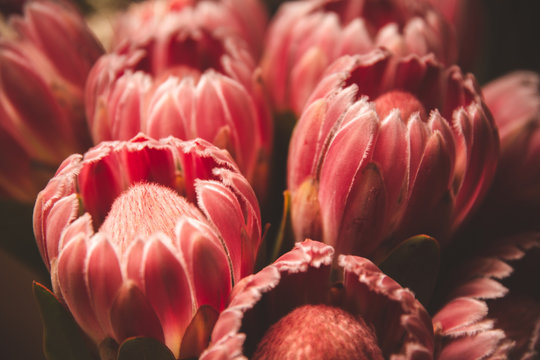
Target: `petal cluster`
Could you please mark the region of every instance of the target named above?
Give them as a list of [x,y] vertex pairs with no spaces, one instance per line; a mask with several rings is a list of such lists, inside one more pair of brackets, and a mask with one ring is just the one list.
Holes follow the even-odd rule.
[[335,246],[338,252],[372,256],[377,252],[384,252],[408,236],[424,232],[443,242],[460,226],[482,198],[490,185],[496,167],[498,154],[498,134],[490,114],[483,102],[473,75],[463,75],[457,67],[443,67],[431,57],[396,57],[384,51],[376,51],[367,55],[347,56],[340,58],[329,68],[312,94],[292,136],[288,161],[288,187],[292,194],[292,221],[297,241],[310,237]]
[[439,359],[476,359],[480,358],[499,359],[532,359],[539,356],[540,307],[538,303],[538,288],[530,283],[531,275],[537,273],[540,255],[540,235],[536,233],[525,233],[501,239],[485,246],[482,253],[469,259],[463,264],[449,268],[449,275],[441,288],[442,305],[432,318],[440,349]]
[[[194,6],[183,6],[176,11],[164,11],[175,2],[141,3],[142,8],[134,8],[134,14],[127,13],[125,22],[135,21],[140,17],[148,20],[139,25],[144,27],[137,33],[127,25],[122,25],[119,33],[127,32],[127,41],[121,42],[114,51],[100,58],[90,73],[86,88],[86,112],[94,142],[109,140],[126,140],[142,132],[157,139],[171,135],[183,139],[203,138],[230,152],[243,173],[254,185],[258,194],[263,194],[265,186],[266,168],[271,153],[272,139],[272,128],[268,110],[259,81],[254,59],[243,39],[231,35],[213,22],[211,15],[217,11],[209,2],[201,2]],[[155,9],[158,5],[165,8],[159,11]]]
[[82,155],[73,155],[64,162],[46,188],[39,194],[34,213],[34,229],[40,253],[51,272],[54,292],[64,301],[82,328],[98,343],[109,337],[120,343],[129,336],[150,336],[162,341],[178,356],[184,331],[200,306],[209,305],[219,312],[226,305],[231,287],[241,278],[251,273],[260,240],[261,222],[258,206],[253,191],[227,153],[202,140],[184,142],[171,137],[157,141],[140,135],[126,142],[104,142]]
[[[181,19],[182,13],[189,13],[192,21],[201,23],[213,30],[225,35],[239,38],[246,42],[254,58],[258,59],[262,50],[262,45],[268,19],[265,8],[259,0],[223,0],[219,1],[197,0],[154,0],[131,5],[129,9],[116,20],[112,43],[113,48],[124,42],[144,42],[155,33],[160,31],[161,23],[175,17],[177,21]],[[140,31],[142,27],[148,31]]]

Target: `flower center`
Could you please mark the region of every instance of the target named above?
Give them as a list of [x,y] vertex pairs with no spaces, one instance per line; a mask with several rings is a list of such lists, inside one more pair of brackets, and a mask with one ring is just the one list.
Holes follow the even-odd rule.
[[392,110],[396,108],[400,110],[402,120],[407,122],[411,115],[418,112],[422,120],[425,120],[427,116],[426,111],[423,105],[416,96],[408,92],[399,90],[392,90],[381,95],[375,99],[375,104],[376,110],[381,119],[385,118]]
[[113,242],[120,246],[124,251],[130,243],[137,238],[145,239],[159,231],[173,239],[175,225],[180,217],[190,211],[197,211],[194,207],[172,189],[161,185],[150,183],[139,183],[132,186],[121,194],[114,202],[106,218],[99,231],[108,234]]
[[383,359],[382,353],[378,345],[374,330],[365,323],[361,317],[357,319],[347,312],[339,308],[323,305],[304,305],[292,311],[270,327],[258,345],[253,358],[255,360],[263,359],[268,360],[280,359],[284,360],[301,359],[325,360],[334,359]]

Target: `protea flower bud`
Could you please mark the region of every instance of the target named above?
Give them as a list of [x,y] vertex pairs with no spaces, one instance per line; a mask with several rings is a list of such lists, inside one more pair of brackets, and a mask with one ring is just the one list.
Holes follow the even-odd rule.
[[266,167],[271,153],[272,131],[269,112],[256,77],[255,63],[243,45],[231,37],[224,37],[217,32],[197,24],[193,17],[196,13],[185,9],[174,16],[166,17],[146,43],[128,43],[114,52],[102,57],[91,71],[86,89],[87,114],[94,141],[115,140],[127,140],[141,131],[157,139],[171,135],[183,139],[203,138],[229,151],[242,171],[261,196],[265,190]]
[[405,289],[383,273],[369,260],[354,256],[339,256],[337,261],[341,283],[333,285],[330,280],[334,253],[333,248],[318,242],[306,240],[261,271],[242,280],[233,290],[229,307],[222,312],[213,330],[210,347],[201,355],[201,360],[218,359],[297,359],[301,358],[318,359],[433,359],[434,340],[429,315],[409,290]]
[[[125,42],[145,42],[156,31],[160,28],[162,22],[177,17],[182,17],[184,12],[189,14],[191,21],[199,22],[207,28],[219,32],[224,35],[237,37],[245,41],[253,57],[258,59],[262,50],[263,39],[268,19],[265,7],[260,0],[222,0],[218,1],[198,0],[151,0],[137,4],[133,4],[126,13],[120,16],[116,23],[112,41],[113,48]],[[141,28],[147,29],[141,32]]]
[[261,220],[254,193],[227,153],[200,139],[184,142],[171,137],[156,141],[140,135],[127,142],[104,142],[82,155],[73,155],[64,161],[56,175],[38,197],[34,213],[34,230],[41,255],[51,274],[54,292],[63,300],[83,330],[98,344],[109,337],[120,343],[130,336],[149,336],[164,342],[178,358],[183,334],[198,308],[207,304],[219,312],[226,306],[231,286],[241,278],[251,273],[261,236]]
[[[0,38],[0,126],[4,137],[10,137],[8,141],[1,144],[3,154],[16,155],[9,143],[17,143],[17,147],[23,151],[32,167],[49,170],[51,176],[63,159],[74,152],[86,150],[91,144],[84,115],[83,102],[83,89],[87,75],[93,63],[102,54],[102,49],[86,26],[83,19],[74,9],[63,3],[43,1],[29,1],[24,8],[24,17],[13,16],[9,21],[16,34],[14,38]],[[2,185],[2,191],[17,199],[32,202],[38,192],[26,187],[27,194],[17,194],[8,189],[19,185],[17,178],[25,175],[2,171],[3,183],[12,183],[6,186]],[[45,184],[39,179],[34,179],[38,184],[32,188],[40,188]]]
[[482,247],[482,253],[468,259],[464,264],[448,268],[446,278],[440,287],[443,306],[434,315],[433,322],[440,349],[439,360],[456,359],[536,359],[540,354],[540,293],[537,285],[540,272],[540,233],[525,233],[500,240]]
[[297,241],[310,237],[333,245],[339,253],[349,253],[367,256],[384,253],[406,237],[421,233],[435,237],[445,244],[449,234],[459,227],[483,196],[490,184],[497,163],[498,149],[497,132],[472,75],[463,75],[457,67],[444,68],[431,57],[416,57],[398,58],[382,50],[363,56],[343,56],[331,66],[315,90],[295,129],[291,140],[288,163],[288,187],[292,194],[292,221]]
[[508,74],[489,83],[483,87],[483,91],[486,103],[492,113],[499,130],[501,146],[500,160],[491,197],[500,203],[517,202],[536,205],[540,205],[540,169],[537,165],[540,159],[540,76],[532,72],[521,71]]
[[343,0],[308,0],[304,1],[287,2],[281,6],[269,28],[262,62],[263,78],[268,87],[274,107],[279,111],[292,110],[297,116],[301,113],[305,103],[327,66],[342,55],[364,54],[378,47],[384,47],[399,55],[415,54],[422,55],[434,53],[439,60],[447,64],[452,64],[456,57],[456,46],[452,30],[439,13],[435,11],[427,2],[402,0],[373,0],[365,1]]

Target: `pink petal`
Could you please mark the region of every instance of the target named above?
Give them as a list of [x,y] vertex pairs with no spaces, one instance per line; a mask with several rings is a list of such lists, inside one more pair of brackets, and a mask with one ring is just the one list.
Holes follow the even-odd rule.
[[[94,120],[93,136],[96,143],[109,140],[121,140],[126,141],[130,139],[141,131],[142,117],[143,119],[142,108],[144,94],[148,91],[150,79],[146,77],[141,73],[126,73],[115,82],[111,93],[101,100],[106,102],[106,114],[98,120]],[[98,126],[108,127],[110,134],[110,138],[99,136],[105,132],[98,128]]]
[[151,337],[163,343],[164,339],[163,331],[159,319],[143,293],[136,284],[128,280],[118,291],[111,308],[110,317],[115,339],[118,343],[122,343],[122,341],[130,337],[139,336]]
[[450,343],[443,347],[439,356],[439,360],[474,360],[483,358],[490,355],[496,350],[497,346],[505,337],[504,332],[500,330],[492,330],[490,331],[486,331],[470,337],[465,337],[450,341]]
[[78,186],[83,207],[87,212],[91,214],[95,226],[99,227],[105,218],[114,200],[124,189],[123,178],[120,167],[109,159],[98,159],[100,160],[85,163],[80,172],[78,178]]
[[127,253],[122,261],[122,267],[123,272],[127,278],[135,283],[140,289],[144,289],[144,267],[142,266],[143,262],[145,247],[145,240],[138,238],[133,241],[127,249]]
[[161,322],[164,334],[165,343],[177,357],[178,356],[181,340],[185,330],[192,318],[194,311],[191,291],[184,267],[181,264],[178,259],[164,243],[159,239],[155,238],[147,245],[143,265],[144,281],[145,287],[144,292],[146,296]]
[[86,267],[87,247],[86,243],[87,239],[81,236],[77,239],[72,240],[62,251],[58,259],[58,282],[60,286],[61,294],[67,305],[77,322],[83,329],[86,333],[90,335],[94,341],[99,342],[106,336],[98,321],[92,306],[86,282]]
[[349,122],[338,130],[328,146],[328,150],[324,158],[320,174],[320,185],[319,200],[321,204],[323,227],[325,241],[332,245],[337,240],[340,227],[342,223],[347,200],[353,190],[352,187],[355,182],[356,177],[360,175],[363,169],[369,161],[378,132],[378,120],[375,113],[367,109],[362,109],[362,104],[357,101],[345,116],[352,118]]
[[173,135],[180,139],[188,139],[194,136],[189,126],[192,122],[194,111],[194,82],[191,77],[180,79],[172,77],[162,83],[151,95],[147,101],[149,104],[147,107],[147,118],[144,125],[144,131],[154,138],[161,138],[166,136]]
[[400,118],[398,112],[392,112],[382,123],[373,156],[373,161],[379,166],[383,180],[384,180],[387,198],[386,213],[384,217],[388,222],[390,227],[395,220],[400,210],[405,202],[408,190],[409,152],[407,137],[407,130],[405,124]]
[[311,47],[301,58],[291,72],[291,81],[290,85],[291,89],[291,107],[295,114],[301,114],[306,103],[320,79],[330,60],[325,52],[320,47]]
[[434,344],[433,329],[430,316],[420,303],[416,300],[412,292],[403,288],[396,282],[384,274],[370,261],[362,257],[340,255],[338,259],[338,265],[344,269],[343,280],[345,294],[342,306],[359,315],[367,322],[374,324],[379,338],[379,345],[386,356],[396,351],[396,345],[404,342],[406,351],[416,352],[427,358],[433,354]]
[[452,293],[452,298],[461,297],[468,297],[480,299],[490,299],[499,298],[505,295],[509,290],[499,282],[495,280],[488,278],[483,277],[474,279],[461,286]]
[[342,217],[337,240],[335,244],[336,253],[345,254],[356,254],[367,256],[371,254],[380,244],[387,221],[385,217],[387,200],[387,195],[385,185],[383,181],[383,175],[375,163],[369,163],[356,174],[347,197]]
[[420,233],[426,233],[432,236],[441,237],[446,236],[448,227],[448,220],[452,207],[452,203],[449,193],[452,176],[452,154],[449,153],[449,149],[440,132],[435,132],[428,137],[422,158],[418,168],[414,183],[411,184],[411,192],[405,213],[402,220],[402,231],[405,237]]
[[459,124],[466,122],[470,122],[470,133],[459,131],[466,126],[458,126],[459,136],[463,136],[462,141],[466,144],[467,148],[461,150],[467,153],[467,161],[463,179],[456,198],[456,213],[454,223],[454,227],[458,227],[465,217],[482,198],[489,187],[493,178],[495,172],[499,147],[498,137],[496,128],[492,123],[491,119],[487,117],[480,105],[471,105],[468,110],[469,114],[463,111],[458,112],[455,121]]
[[48,214],[47,220],[46,237],[47,252],[46,253],[48,262],[57,257],[61,249],[59,248],[61,235],[65,228],[78,216],[79,208],[78,198],[76,194],[72,194],[58,200],[51,208]]
[[244,252],[245,248],[249,249],[252,244],[243,244],[251,239],[246,238],[245,234],[242,211],[236,198],[228,188],[216,182],[201,181],[197,183],[197,193],[199,201],[199,205],[216,228],[223,240],[231,260],[234,271],[234,279],[238,280],[252,272],[254,261],[253,251]]
[[456,298],[444,306],[433,318],[433,324],[440,324],[443,334],[450,334],[454,331],[479,321],[486,316],[488,312],[488,308],[485,302],[469,298]]
[[110,313],[113,302],[121,286],[123,281],[118,257],[113,247],[107,238],[98,233],[93,239],[92,247],[88,250],[87,261],[87,279],[88,291],[90,295],[90,302],[102,329],[109,335],[113,334],[113,330],[111,326],[111,320]]
[[310,104],[308,108],[304,111],[293,132],[289,148],[287,177],[288,189],[294,192],[308,176],[316,177],[316,166],[319,160],[315,157],[322,147],[326,139],[322,136],[320,129],[325,119],[328,103],[321,99]]
[[222,311],[227,304],[232,286],[231,271],[227,254],[220,241],[213,233],[211,229],[200,223],[186,219],[186,221],[182,221],[177,230],[177,237],[186,265],[186,269],[193,283],[193,287],[195,291],[196,303],[197,308],[203,305],[209,305],[218,311]]

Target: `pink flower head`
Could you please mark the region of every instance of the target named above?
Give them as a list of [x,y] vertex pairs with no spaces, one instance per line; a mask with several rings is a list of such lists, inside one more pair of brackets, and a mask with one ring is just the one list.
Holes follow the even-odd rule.
[[[8,189],[19,186],[18,179],[36,172],[30,166],[43,169],[56,168],[64,158],[74,152],[87,150],[91,143],[85,120],[83,106],[83,89],[87,75],[94,62],[102,54],[102,49],[85,25],[84,20],[73,8],[63,3],[44,1],[30,1],[24,6],[24,17],[12,16],[9,23],[16,34],[13,38],[0,38],[0,126],[3,138],[10,138],[1,142],[2,153],[11,158],[21,152],[25,154],[21,159],[22,163],[33,164],[26,166],[17,166],[19,170],[25,167],[25,173],[16,173],[18,169],[2,169],[0,192],[6,192],[9,196],[22,201],[34,201],[38,190],[45,184],[35,178],[36,186],[27,186],[18,193]],[[14,150],[12,143],[21,150]]]
[[[131,42],[145,41],[156,32],[164,21],[177,21],[182,18],[184,12],[190,15],[190,22],[197,22],[205,27],[219,32],[224,35],[237,37],[245,41],[253,57],[258,58],[262,50],[262,44],[268,18],[265,7],[260,0],[222,0],[218,1],[202,0],[151,0],[137,4],[133,4],[126,13],[120,16],[115,25],[115,30],[113,36],[113,47],[117,46],[126,41]],[[141,28],[146,29],[141,32]]]
[[254,193],[227,153],[202,140],[181,141],[171,137],[160,140],[153,140],[140,135],[128,141],[104,142],[82,155],[77,154],[67,158],[44,190],[39,194],[34,211],[34,231],[41,255],[51,274],[54,292],[63,300],[83,330],[97,343],[109,337],[120,343],[129,336],[148,336],[163,341],[177,357],[184,332],[200,305],[210,305],[219,312],[226,306],[231,286],[241,278],[251,273],[261,236],[261,218]]
[[538,164],[540,160],[540,76],[534,72],[518,71],[499,78],[482,87],[486,103],[492,113],[499,130],[501,146],[501,151],[499,164],[492,193],[494,197],[503,202],[519,202],[540,205],[540,168]]
[[350,253],[365,256],[384,253],[406,237],[421,233],[430,235],[445,243],[449,234],[461,225],[489,187],[497,163],[498,141],[496,128],[483,102],[473,75],[463,75],[457,67],[444,68],[431,57],[410,56],[403,59],[378,50],[367,55],[347,56],[340,58],[330,67],[314,92],[293,133],[290,146],[288,164],[288,187],[292,194],[292,221],[297,241],[310,237],[333,245],[339,253]]
[[115,140],[126,140],[141,132],[157,139],[171,135],[183,139],[203,138],[230,152],[242,172],[255,187],[258,194],[264,193],[266,168],[271,153],[272,129],[268,109],[256,78],[255,63],[244,46],[234,38],[223,36],[219,33],[197,23],[197,13],[188,9],[164,19],[145,42],[126,43],[114,52],[104,56],[97,62],[90,74],[86,89],[87,116],[94,141]]
[[346,0],[307,0],[284,3],[280,8],[269,28],[266,43],[266,51],[262,59],[263,77],[268,88],[275,108],[280,111],[291,110],[297,115],[301,113],[305,103],[327,66],[342,55],[364,54],[378,47],[384,47],[401,56],[411,54],[426,55],[433,52],[439,60],[447,64],[452,64],[456,57],[456,47],[452,30],[439,13],[432,9],[427,2],[404,0],[368,0],[364,1]]
[[201,355],[201,360],[220,359],[296,359],[300,358],[321,359],[433,359],[433,332],[428,314],[412,293],[384,274],[369,260],[360,257],[339,255],[337,262],[339,269],[334,275],[340,278],[340,284],[331,284],[331,266],[334,259],[334,251],[332,247],[318,242],[306,240],[261,271],[242,280],[233,290],[229,307],[222,312],[213,330],[210,347]]
[[540,272],[540,233],[527,233],[507,238],[484,247],[481,254],[471,258],[462,265],[448,269],[448,279],[440,287],[443,306],[434,315],[433,322],[440,351],[439,360],[455,359],[536,359],[540,354],[540,311],[538,279]]

